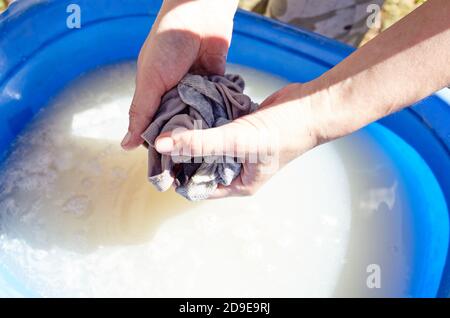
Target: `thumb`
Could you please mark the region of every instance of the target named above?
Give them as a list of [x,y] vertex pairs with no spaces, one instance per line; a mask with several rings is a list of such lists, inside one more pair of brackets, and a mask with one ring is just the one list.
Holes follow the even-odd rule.
[[160,78],[153,74],[143,77],[139,71],[136,78],[136,88],[130,108],[129,113],[129,122],[128,131],[120,145],[126,150],[130,150],[135,148],[142,144],[144,140],[141,137],[141,135],[149,125],[154,114],[158,108],[161,98],[165,91],[165,88],[162,82],[157,82],[152,79],[155,78]]
[[155,147],[157,151],[163,154],[179,155],[192,157],[225,156],[240,158],[246,160],[253,158],[257,160],[260,155],[268,154],[270,140],[271,142],[270,133],[267,129],[251,124],[249,120],[254,115],[248,115],[245,121],[242,118],[222,126],[203,130],[195,129],[196,130],[179,129],[161,134],[155,141]]

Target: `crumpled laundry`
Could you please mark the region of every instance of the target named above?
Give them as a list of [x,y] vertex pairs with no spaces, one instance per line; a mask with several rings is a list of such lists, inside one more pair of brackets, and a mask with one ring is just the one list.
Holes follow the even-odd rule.
[[241,76],[229,74],[222,76],[216,75],[204,76],[187,74],[178,85],[166,93],[162,98],[160,106],[150,125],[141,136],[148,144],[148,180],[160,191],[166,191],[174,184],[177,193],[192,201],[207,199],[215,190],[219,184],[227,186],[240,174],[241,164],[232,158],[221,156],[208,156],[199,162],[198,158],[190,158],[181,162],[181,156],[162,155],[155,150],[154,145],[155,140],[161,133],[179,128],[194,129],[204,129],[221,126],[237,118],[255,111],[259,106],[243,93],[245,83]]

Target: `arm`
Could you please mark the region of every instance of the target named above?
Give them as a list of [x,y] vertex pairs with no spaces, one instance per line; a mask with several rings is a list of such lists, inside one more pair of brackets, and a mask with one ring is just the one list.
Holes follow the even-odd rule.
[[189,70],[193,70],[198,73],[206,73],[223,74],[225,69],[226,57],[230,43],[234,14],[237,8],[238,0],[165,0],[151,31],[141,49],[138,60],[137,66],[136,87],[129,113],[129,124],[128,131],[122,142],[122,147],[127,150],[131,150],[142,144],[143,140],[140,136],[148,126],[159,105],[162,95],[176,85]]
[[[255,113],[239,118],[224,126],[205,130],[193,130],[178,134],[166,133],[158,138],[155,146],[160,153],[170,153],[177,149],[190,150],[186,155],[196,156],[225,153],[230,149],[241,149],[235,152],[243,157],[263,154],[267,155],[267,148],[271,149],[269,154],[278,160],[278,169],[308,150],[320,144],[348,134],[376,120],[411,104],[444,87],[450,83],[450,0],[430,0],[415,11],[358,50],[334,68],[317,79],[305,84],[291,84],[269,97]],[[248,195],[253,193],[277,171],[264,169],[264,162],[252,163],[246,162],[240,176],[228,187],[218,189],[214,197],[222,197],[232,195]],[[275,136],[276,146],[267,144],[268,139],[260,136]]]
[[339,137],[352,132],[380,118],[414,103],[436,91],[450,84],[450,0],[430,0],[429,1],[355,52],[341,63],[320,78],[312,84],[316,89],[329,91],[331,103],[321,103],[317,105],[318,113],[321,123],[318,133],[321,139],[325,141]]

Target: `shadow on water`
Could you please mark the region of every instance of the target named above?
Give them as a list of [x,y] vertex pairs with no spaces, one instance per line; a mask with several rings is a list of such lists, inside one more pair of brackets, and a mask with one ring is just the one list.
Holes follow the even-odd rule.
[[[344,265],[333,297],[404,297],[409,281],[408,264],[410,260],[410,227],[408,215],[411,211],[401,185],[401,181],[395,171],[395,163],[390,160],[376,140],[363,130],[348,137],[336,141],[336,147],[341,157],[350,181],[352,215],[349,241]],[[380,288],[374,287],[374,276],[369,276],[375,272],[370,265],[375,265],[380,271]]]

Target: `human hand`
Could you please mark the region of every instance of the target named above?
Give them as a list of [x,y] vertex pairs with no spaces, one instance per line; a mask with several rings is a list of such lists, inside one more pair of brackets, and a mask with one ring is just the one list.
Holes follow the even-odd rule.
[[177,156],[205,157],[209,156],[224,155],[241,159],[243,163],[243,168],[239,176],[228,186],[219,186],[210,198],[219,198],[229,196],[252,195],[273,175],[286,164],[301,154],[317,145],[323,140],[320,128],[320,118],[317,118],[317,110],[313,105],[329,102],[327,90],[317,91],[309,84],[290,84],[265,100],[256,112],[236,119],[230,123],[219,127],[203,130],[190,130],[167,132],[160,135],[155,142],[156,150],[161,153]]
[[140,51],[137,64],[136,88],[129,113],[129,124],[128,131],[121,144],[124,149],[129,150],[135,148],[144,142],[140,135],[148,126],[159,105],[162,95],[176,85],[188,71],[201,74],[223,74],[225,70],[226,57],[230,43],[233,24],[233,17],[237,7],[237,0],[165,0],[151,31]]

